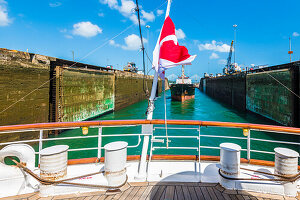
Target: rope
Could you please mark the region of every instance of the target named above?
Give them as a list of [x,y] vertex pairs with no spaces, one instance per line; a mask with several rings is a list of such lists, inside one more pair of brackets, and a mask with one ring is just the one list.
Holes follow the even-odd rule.
[[165,113],[164,111],[165,119],[165,123],[166,137],[166,146],[168,150],[169,144],[168,146],[169,141],[168,138],[167,123],[167,112],[166,99],[166,95],[165,84],[165,80],[163,81],[164,85],[163,87],[164,89],[164,109]]
[[258,173],[265,174],[275,176],[282,177],[277,179],[269,178],[242,178],[228,177],[224,175],[221,173],[221,169],[218,170],[220,176],[226,179],[230,180],[234,180],[251,181],[279,181],[294,182],[298,179],[300,178],[300,173],[299,173],[294,176],[290,177],[279,175],[269,173],[265,172],[257,171],[249,169],[243,168],[240,169],[256,172]]
[[128,176],[126,174],[126,180],[121,185],[117,186],[110,186],[104,185],[90,184],[76,183],[66,182],[72,180],[88,176],[90,176],[98,174],[103,173],[106,171],[102,171],[88,174],[75,177],[61,180],[57,181],[50,180],[46,179],[44,179],[40,177],[25,166],[21,163],[17,161],[11,157],[8,156],[8,158],[12,160],[17,166],[30,175],[42,184],[46,185],[59,184],[63,184],[80,186],[91,187],[98,187],[112,189],[120,188],[126,184],[128,180]]

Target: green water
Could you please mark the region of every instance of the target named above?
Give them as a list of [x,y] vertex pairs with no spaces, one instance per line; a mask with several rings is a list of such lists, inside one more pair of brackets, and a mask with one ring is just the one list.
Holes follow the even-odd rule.
[[[212,121],[235,122],[267,124],[274,124],[273,122],[251,113],[241,112],[212,99],[196,89],[195,94],[195,99],[186,101],[184,103],[172,101],[170,95],[170,91],[166,91],[167,119],[195,120]],[[108,114],[93,120],[110,120],[133,119],[145,119],[145,112],[147,108],[147,101],[145,100],[113,113]],[[47,142],[44,146],[51,146],[55,144],[67,144],[72,148],[80,148],[97,147],[97,138],[65,140]],[[210,135],[216,135],[233,136],[246,138],[242,133],[241,129],[210,127],[200,127],[201,134]],[[298,141],[298,136],[251,131],[251,137],[271,140]],[[201,137],[201,146],[209,146],[218,147],[221,142],[231,142],[239,144],[245,150],[247,146],[247,140],[226,139]],[[275,147],[287,147],[299,151],[295,145],[286,145],[274,143],[251,141],[251,149],[267,151],[273,152]],[[141,132],[141,127],[103,128],[103,134],[132,134]],[[182,146],[189,147],[196,147],[199,142],[195,139],[177,139],[171,138],[170,147],[178,147]],[[162,93],[155,103],[154,119],[164,119],[164,99]],[[153,151],[153,154],[175,154],[198,155],[197,150],[172,150],[161,149]],[[69,152],[69,159],[76,158],[97,157],[97,150],[88,150],[77,152]],[[130,145],[136,145],[138,141],[137,137],[112,137],[110,138],[103,138],[102,142],[102,146],[112,141],[121,140],[127,141]],[[199,133],[195,130],[172,130],[168,129],[168,135],[196,135]],[[82,135],[81,129],[63,131],[58,137],[69,137]],[[274,160],[274,155],[255,153],[251,153],[251,158],[267,160]],[[219,155],[219,150],[201,148],[201,155]],[[128,148],[128,154],[133,155],[139,155],[141,151],[142,142],[138,148]],[[97,135],[98,130],[90,127],[88,135]],[[156,135],[166,135],[166,130],[158,130],[153,133]],[[165,147],[167,145],[166,144],[155,144],[155,146]],[[246,158],[246,153],[242,152],[241,156]],[[104,151],[102,151],[102,156],[104,155]]]

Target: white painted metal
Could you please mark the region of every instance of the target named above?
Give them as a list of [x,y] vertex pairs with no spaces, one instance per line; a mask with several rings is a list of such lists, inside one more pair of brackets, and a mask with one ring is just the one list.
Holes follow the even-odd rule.
[[[173,162],[174,169],[180,169],[180,172],[168,168],[164,169],[160,166],[169,166],[171,162],[165,161],[167,162],[153,162],[148,170],[148,180],[167,181],[178,181],[183,182],[187,180],[194,181],[190,172],[192,168],[185,167],[184,162],[180,166],[178,162]],[[257,182],[253,181],[251,182],[235,181],[233,188],[237,189],[260,192],[293,196],[293,192],[297,191],[294,184],[283,184],[276,182]],[[201,181],[206,182],[218,182],[217,171],[214,163],[203,162],[200,167],[201,171]],[[1,167],[0,172],[0,188],[4,188],[5,185],[9,187],[14,184],[14,187],[9,189],[18,188],[19,184],[24,186],[24,175],[20,170],[14,167],[8,167],[11,169],[13,168],[19,172],[20,177],[13,178],[13,176],[8,176],[2,179],[3,171]],[[97,164],[77,165],[68,167],[74,170],[70,177],[78,175],[82,175],[82,171],[88,169],[92,165],[95,172],[104,165],[98,163]],[[136,181],[135,176],[139,168],[139,164],[136,162],[132,162],[127,170],[129,177],[129,181]],[[138,137],[146,135],[150,137],[153,133],[147,134],[141,133],[143,134],[130,134],[102,135],[102,137],[117,137],[138,136]],[[94,183],[98,181],[102,184],[107,184],[106,179],[105,179],[99,175],[99,177],[85,180],[90,183]],[[252,177],[256,178],[257,174],[241,170],[239,177],[246,178]],[[60,138],[43,139],[42,141],[52,140],[75,139],[73,138],[82,139],[90,137],[99,137],[97,136],[92,136]],[[250,165],[246,165],[247,168],[258,170],[268,170],[272,173],[274,170],[268,167],[261,167]],[[252,138],[250,140],[258,140],[268,142],[275,142],[287,144],[294,144],[299,145],[299,143],[291,142],[267,140]],[[272,154],[272,152],[260,151],[249,148],[252,152],[256,152],[264,154]],[[98,147],[90,148],[72,149],[74,150],[79,151],[98,149]],[[210,147],[202,146],[198,145],[202,148],[218,149],[220,147]],[[73,187],[73,192],[79,191],[83,191],[81,188]],[[185,161],[191,166],[196,166],[194,162]],[[219,136],[222,138],[233,138],[229,136]],[[235,139],[240,139],[241,141],[246,138],[235,137]],[[23,182],[14,182],[20,178]],[[1,190],[0,195],[9,196],[3,193],[2,195]],[[82,183],[85,179],[77,181]],[[159,175],[163,170],[161,178]],[[198,137],[205,137],[203,134]],[[37,140],[29,140],[32,141],[40,141],[39,139]],[[66,188],[61,186],[63,191]],[[300,180],[296,184],[300,185]],[[201,155],[199,150],[197,154]],[[186,128],[178,128],[179,130]],[[31,191],[33,191],[33,187],[31,187]],[[0,143],[3,144],[10,144],[8,143]],[[216,135],[212,137],[219,137]],[[17,132],[16,130],[11,132]],[[181,136],[185,138],[185,135]],[[9,175],[6,172],[5,175]],[[169,128],[178,129],[171,127]],[[25,188],[28,189],[27,185]]]
[[241,137],[237,137],[227,136],[213,135],[201,135],[201,137],[206,137],[219,138],[234,139],[238,139],[245,140],[248,138]]
[[3,197],[22,194],[27,193],[34,192],[36,189],[37,182],[30,176],[26,174],[21,170],[15,166],[10,165],[6,165],[4,161],[5,157],[10,156],[16,157],[30,169],[33,170],[35,163],[35,153],[34,149],[30,146],[26,144],[14,144],[6,146],[0,150],[0,198]]
[[300,145],[300,143],[292,142],[281,141],[275,140],[268,140],[255,138],[251,138],[251,140],[260,141],[274,143],[287,144]]
[[275,172],[276,174],[285,175],[294,175],[298,173],[298,161],[299,153],[293,150],[285,148],[280,148],[280,147],[274,149],[275,153]]
[[191,79],[176,79],[176,84],[192,84],[192,83]]
[[[67,145],[55,145],[57,146],[52,146],[41,150],[40,155],[41,155],[40,164],[40,177],[45,179],[54,180],[59,180],[65,178],[67,175],[67,170],[68,152],[69,146]],[[55,185],[45,185],[41,184],[40,187],[40,196],[43,197],[47,197],[53,195],[53,192],[57,190]]]
[[40,153],[42,149],[43,139],[43,130],[40,130],[39,139],[39,164],[40,162]]
[[126,168],[125,168],[127,157],[127,148],[128,144],[129,143],[120,141],[118,142],[114,142],[107,144],[104,146],[105,152],[105,167],[104,165],[105,172],[105,176],[107,179],[109,187],[110,186],[116,186],[120,185],[126,181]]
[[198,138],[199,136],[198,143],[198,155],[199,169],[200,167],[200,161],[201,157],[200,159],[201,154],[200,150],[201,151],[200,145],[201,147],[201,140],[199,139],[201,139],[200,135],[201,137],[201,133],[200,130],[201,132],[200,127],[199,125],[198,132]]
[[102,142],[102,127],[99,127],[98,130],[98,157],[100,160],[101,156]]
[[[149,135],[153,136],[153,125],[149,124],[144,124],[146,125],[142,125],[142,134],[145,134],[143,144],[141,157],[139,166],[138,173],[135,177],[138,180],[146,180],[147,172],[147,158],[149,142],[150,136]],[[154,81],[153,84],[154,86]],[[153,88],[152,91],[153,93]],[[151,117],[152,119],[152,116]]]
[[247,159],[250,160],[251,158],[251,131],[252,130],[248,129],[247,142]]
[[52,146],[41,150],[40,155],[41,155],[40,166],[40,176],[43,178],[53,180],[58,180],[64,178],[67,174],[67,168],[68,152],[69,146],[67,145],[55,145],[57,146]]
[[227,176],[233,177],[237,177],[239,173],[240,167],[240,152],[241,148],[239,145],[232,143],[223,143],[219,145],[221,149],[220,152],[220,156],[221,172],[225,174]]

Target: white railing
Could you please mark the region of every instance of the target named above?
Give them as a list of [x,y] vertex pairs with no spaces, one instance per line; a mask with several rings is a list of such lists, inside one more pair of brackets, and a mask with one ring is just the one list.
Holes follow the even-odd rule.
[[[282,144],[289,145],[300,145],[300,143],[296,142],[289,142],[285,141],[271,140],[255,138],[251,138],[251,130],[269,132],[275,133],[271,130],[253,129],[244,129],[243,131],[247,132],[247,136],[241,137],[221,135],[215,135],[201,134],[200,125],[196,125],[192,127],[172,127],[172,125],[168,125],[168,130],[183,130],[196,131],[198,135],[156,135],[156,130],[164,130],[166,127],[158,126],[154,127],[150,133],[142,133],[124,134],[103,134],[103,127],[107,128],[112,127],[119,127],[138,126],[136,127],[150,126],[147,124],[137,124],[135,125],[125,125],[103,126],[92,126],[89,128],[97,128],[98,130],[97,134],[95,135],[78,136],[68,137],[44,138],[44,130],[39,129],[39,139],[27,140],[10,142],[6,142],[0,143],[0,146],[11,144],[26,143],[31,143],[33,142],[38,143],[38,151],[35,153],[38,154],[40,159],[40,152],[44,146],[44,142],[50,141],[82,139],[97,138],[97,147],[79,148],[73,149],[69,149],[69,151],[84,151],[97,150],[97,156],[99,159],[102,157],[101,152],[103,149],[103,138],[126,137],[137,137],[137,142],[133,145],[129,145],[128,148],[138,148],[141,144],[142,137],[149,136],[151,143],[150,152],[143,152],[150,156],[150,160],[155,150],[162,149],[166,150],[170,149],[175,150],[183,149],[188,150],[196,150],[198,157],[200,163],[201,149],[221,149],[217,146],[209,146],[201,145],[201,138],[212,138],[229,139],[233,139],[247,142],[247,149],[242,149],[242,151],[246,151],[248,160],[252,159],[251,158],[251,153],[274,154],[274,152],[260,150],[251,148],[251,142],[254,141]],[[154,143],[165,143],[169,139],[189,139],[197,141],[193,143],[193,146],[158,146]],[[46,130],[61,130],[67,128],[49,128]],[[20,132],[20,130],[14,130],[10,131],[5,131],[5,133],[9,132],[13,134],[15,132]],[[37,129],[22,130],[24,132],[38,131]],[[294,134],[289,131],[288,134]],[[81,128],[79,127],[71,127],[74,128]],[[279,133],[283,133],[281,130]],[[299,133],[294,133],[296,135]],[[168,141],[171,143],[173,141]]]

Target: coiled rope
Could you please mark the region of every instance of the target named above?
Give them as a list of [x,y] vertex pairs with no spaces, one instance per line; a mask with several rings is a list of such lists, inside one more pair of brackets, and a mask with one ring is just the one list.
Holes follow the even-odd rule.
[[35,179],[42,184],[46,185],[63,184],[80,186],[91,187],[103,188],[112,189],[116,189],[120,188],[126,184],[128,180],[128,176],[126,174],[126,180],[121,185],[115,186],[102,185],[94,184],[88,184],[78,183],[68,182],[68,181],[77,179],[98,174],[105,173],[105,171],[101,171],[93,173],[83,175],[70,178],[57,181],[45,179],[40,177],[29,169],[23,164],[8,156],[9,159],[13,161],[16,165],[18,167],[30,175]]
[[239,168],[241,169],[254,172],[263,174],[273,176],[280,177],[278,178],[244,178],[228,177],[221,173],[221,169],[218,170],[220,176],[226,179],[230,180],[234,180],[251,181],[281,181],[290,182],[294,182],[300,178],[300,173],[297,174],[292,176],[286,176],[275,174],[270,173],[266,172],[258,171],[250,169],[244,168]]

